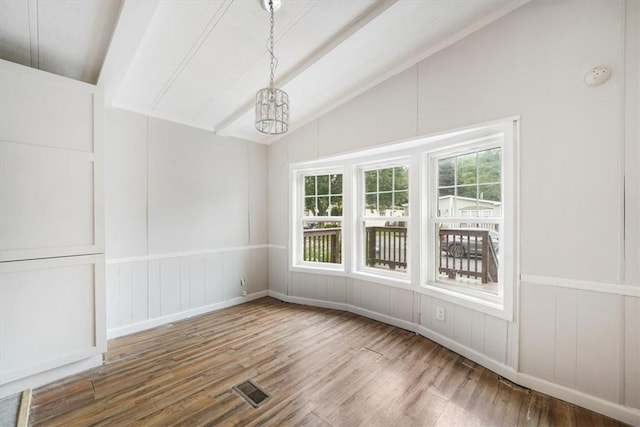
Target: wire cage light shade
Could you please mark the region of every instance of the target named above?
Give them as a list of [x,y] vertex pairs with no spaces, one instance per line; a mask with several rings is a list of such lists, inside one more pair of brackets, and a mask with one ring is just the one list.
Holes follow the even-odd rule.
[[275,87],[274,82],[275,71],[278,61],[274,54],[274,10],[280,6],[280,0],[262,0],[261,6],[270,13],[270,32],[267,47],[270,58],[270,73],[269,86],[258,91],[256,95],[255,124],[257,130],[263,133],[273,135],[287,133],[289,125],[289,98],[287,93],[282,90]]
[[282,134],[287,132],[289,125],[289,101],[288,94],[282,90],[274,87],[267,87],[259,90],[256,95],[255,125],[258,131],[267,134]]

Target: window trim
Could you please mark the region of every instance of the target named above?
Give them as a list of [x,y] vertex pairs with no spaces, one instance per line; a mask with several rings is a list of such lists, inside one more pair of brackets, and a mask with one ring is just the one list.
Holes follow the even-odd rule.
[[[424,190],[425,201],[421,217],[426,225],[422,238],[422,249],[426,251],[421,268],[422,275],[420,283],[421,290],[426,294],[507,320],[514,320],[513,308],[516,289],[518,285],[519,255],[516,245],[519,220],[517,207],[519,182],[518,151],[518,119],[511,122],[505,122],[499,144],[495,136],[489,136],[450,146],[443,146],[430,150],[425,150],[423,154]],[[440,283],[435,277],[436,258],[438,249],[433,225],[439,218],[433,213],[437,211],[437,168],[435,164],[439,158],[459,155],[499,146],[502,149],[502,163],[501,178],[502,184],[502,216],[499,221],[501,238],[500,247],[504,256],[501,260],[499,270],[500,284],[498,296],[460,285]],[[447,221],[468,220],[462,217],[447,218]]]

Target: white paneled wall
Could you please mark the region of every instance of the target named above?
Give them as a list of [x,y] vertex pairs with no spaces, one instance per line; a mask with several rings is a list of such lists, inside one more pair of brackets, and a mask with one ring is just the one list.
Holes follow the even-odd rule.
[[[623,403],[624,377],[624,359],[638,359],[633,354],[633,341],[625,354],[624,341],[625,325],[625,296],[527,283],[521,284],[522,296],[520,367],[522,372],[608,400]],[[628,375],[627,380],[632,388],[638,376]],[[638,298],[626,297],[630,301]],[[633,393],[628,396],[633,399]]]
[[[640,148],[638,135],[640,47],[640,5],[637,1],[613,0],[539,0],[528,3],[269,146],[269,278],[271,294],[289,301],[329,306],[358,313],[421,333],[521,384],[613,416],[634,425],[640,425],[640,283],[638,279],[639,243],[637,159]],[[370,147],[383,143],[461,128],[514,116],[520,116],[518,271],[523,283],[517,283],[514,320],[510,322],[426,294],[416,282],[405,289],[350,278],[288,272],[288,217],[284,213],[289,163]],[[611,79],[601,86],[587,87],[582,78],[595,65],[609,65],[613,71]],[[347,301],[340,299],[328,282],[347,288]],[[436,307],[445,308],[445,321],[435,320]]]
[[[107,115],[106,160],[106,178],[107,327],[110,338],[245,301],[266,294],[268,275],[267,214],[267,150],[265,146],[235,139],[219,137],[213,133],[110,108]],[[243,296],[240,281],[245,278],[247,296]]]
[[242,301],[241,279],[245,279],[248,298],[263,295],[267,287],[267,264],[268,248],[264,247],[244,249],[196,255],[189,255],[140,261],[111,263],[107,265],[106,284],[108,305],[107,316],[107,326],[111,337],[143,329],[162,323],[162,319],[172,320],[218,308],[233,300]]
[[9,62],[0,59],[0,398],[60,378],[101,363],[102,355],[106,350],[104,280],[103,164],[103,99],[100,88]]

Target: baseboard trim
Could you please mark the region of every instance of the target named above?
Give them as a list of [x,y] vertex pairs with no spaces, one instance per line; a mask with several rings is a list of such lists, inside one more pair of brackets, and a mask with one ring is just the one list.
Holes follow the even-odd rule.
[[640,410],[621,405],[566,387],[520,372],[509,366],[493,359],[477,351],[418,324],[379,313],[346,303],[340,303],[286,295],[269,289],[268,295],[285,302],[346,311],[417,333],[477,363],[514,383],[597,412],[632,425],[640,425]]
[[76,374],[95,367],[101,366],[103,360],[102,353],[89,358],[53,369],[16,380],[12,382],[0,385],[0,399],[10,395],[18,393],[30,388],[36,388],[68,376]]
[[323,308],[327,308],[340,310],[345,311],[349,311],[349,305],[345,303],[334,302],[322,300],[306,298],[302,297],[291,296],[272,290],[268,290],[268,296],[272,297],[284,302],[291,303],[295,303],[301,305],[306,305]]
[[451,339],[429,329],[421,325],[416,325],[416,332],[422,336],[435,342],[488,369],[510,381],[516,382],[517,372],[511,367],[505,364],[495,360],[476,350],[459,343]]
[[516,383],[523,386],[554,397],[594,411],[634,426],[640,426],[640,409],[636,409],[614,403],[585,393],[577,390],[573,389],[524,373],[518,372]]
[[187,319],[191,317],[208,313],[244,303],[267,296],[269,291],[266,290],[252,293],[244,297],[237,297],[227,300],[195,308],[164,316],[150,319],[144,321],[121,327],[107,330],[107,339],[117,338],[163,325],[173,322]]

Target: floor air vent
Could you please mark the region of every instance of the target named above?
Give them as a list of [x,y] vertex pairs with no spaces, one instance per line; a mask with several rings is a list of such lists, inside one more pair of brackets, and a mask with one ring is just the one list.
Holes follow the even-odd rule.
[[257,385],[250,380],[244,382],[233,387],[233,389],[249,402],[253,406],[257,408],[259,406],[270,398],[271,396],[258,387]]

